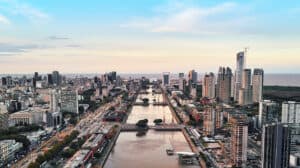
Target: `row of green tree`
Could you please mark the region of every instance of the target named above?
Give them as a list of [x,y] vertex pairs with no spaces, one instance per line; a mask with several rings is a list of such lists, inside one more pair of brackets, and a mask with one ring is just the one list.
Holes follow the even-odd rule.
[[30,163],[29,167],[27,168],[39,168],[41,164],[42,164],[47,161],[49,161],[53,159],[57,156],[59,156],[56,154],[59,154],[63,149],[64,148],[72,142],[79,134],[79,132],[77,131],[73,131],[70,135],[66,136],[63,141],[59,142],[56,144],[49,150],[42,155],[39,155],[36,160],[35,162]]
[[69,158],[73,156],[76,152],[77,151],[78,151],[85,142],[85,139],[84,138],[80,138],[78,139],[76,140],[78,141],[73,141],[64,151],[63,149],[62,156],[62,157],[67,158]]
[[35,124],[31,124],[33,125],[20,126],[14,127],[10,127],[7,129],[1,129],[0,127],[0,135],[9,135],[22,133],[26,132],[30,132],[37,131],[41,129],[43,129],[43,127]]

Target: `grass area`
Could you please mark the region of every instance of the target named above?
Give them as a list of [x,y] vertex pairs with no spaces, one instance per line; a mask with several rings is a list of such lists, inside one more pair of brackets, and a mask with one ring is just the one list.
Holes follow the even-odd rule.
[[300,101],[300,87],[284,86],[264,86],[264,99],[268,99],[273,100],[278,102],[289,101]]

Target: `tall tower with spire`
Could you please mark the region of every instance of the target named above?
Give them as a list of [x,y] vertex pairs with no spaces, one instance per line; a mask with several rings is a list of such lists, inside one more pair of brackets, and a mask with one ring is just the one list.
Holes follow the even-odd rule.
[[247,68],[246,67],[245,55],[248,49],[246,48],[245,47],[245,51],[238,52],[236,56],[236,64],[235,77],[234,82],[235,80],[234,87],[234,100],[238,100],[239,98],[239,90],[241,89],[242,81],[242,77],[243,69]]

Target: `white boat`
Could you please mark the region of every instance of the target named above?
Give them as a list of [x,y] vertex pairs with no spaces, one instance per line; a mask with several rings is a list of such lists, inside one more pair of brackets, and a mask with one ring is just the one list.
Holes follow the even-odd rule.
[[172,149],[166,149],[166,153],[169,155],[174,155],[174,150]]

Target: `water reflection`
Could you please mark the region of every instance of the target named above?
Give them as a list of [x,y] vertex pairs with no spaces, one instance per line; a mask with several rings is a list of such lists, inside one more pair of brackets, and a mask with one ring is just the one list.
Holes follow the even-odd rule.
[[[136,136],[136,132],[122,132],[119,137],[114,148],[109,157],[105,165],[105,168],[157,168],[191,168],[199,166],[194,166],[182,165],[180,164],[176,155],[170,156],[166,155],[166,149],[171,147],[177,152],[185,151],[190,152],[191,150],[182,132],[179,131],[175,132],[161,132],[149,130],[146,135],[140,137]],[[144,119],[148,119],[150,125],[154,125],[153,120],[161,118],[166,123],[175,123],[176,121],[171,112],[168,106],[155,106],[151,105],[153,101],[160,102],[164,101],[162,95],[152,95],[152,90],[151,88],[147,90],[149,94],[143,94],[138,96],[137,102],[141,102],[143,98],[148,98],[150,105],[148,106],[134,106],[131,113],[128,118],[127,123],[135,123],[139,120]]]

